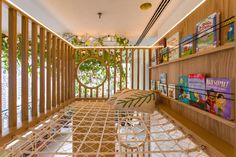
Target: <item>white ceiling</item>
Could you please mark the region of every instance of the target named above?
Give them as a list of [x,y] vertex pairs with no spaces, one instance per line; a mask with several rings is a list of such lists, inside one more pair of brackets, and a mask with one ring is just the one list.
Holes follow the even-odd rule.
[[[10,0],[16,4],[37,19],[59,34],[66,32],[70,32],[79,35],[88,33],[89,34],[97,36],[118,34],[124,36],[128,38],[134,43],[135,43],[147,24],[154,13],[161,0],[20,0]],[[173,24],[165,24],[166,23],[173,23],[176,19],[178,20],[186,14],[193,8],[202,0],[171,0],[170,4],[167,7],[159,19],[154,26],[150,31],[145,39],[141,45],[151,45],[160,35],[159,29],[165,32],[166,28],[162,28],[163,24],[168,26]],[[149,10],[143,11],[139,9],[140,4],[147,1],[152,3],[153,7]],[[97,13],[102,12],[103,14],[101,19],[99,19]],[[167,20],[172,17],[172,22]]]

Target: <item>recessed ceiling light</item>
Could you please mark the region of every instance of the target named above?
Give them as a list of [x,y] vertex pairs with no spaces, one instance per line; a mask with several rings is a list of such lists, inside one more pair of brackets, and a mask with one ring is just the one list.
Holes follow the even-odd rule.
[[141,10],[147,10],[151,8],[152,6],[152,4],[148,2],[141,4],[140,7]]

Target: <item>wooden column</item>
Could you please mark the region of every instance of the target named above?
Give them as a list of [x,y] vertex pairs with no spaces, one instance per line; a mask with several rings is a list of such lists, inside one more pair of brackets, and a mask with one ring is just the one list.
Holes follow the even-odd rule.
[[140,81],[140,50],[138,47],[137,52],[137,89],[141,88],[139,87]]
[[126,71],[125,69],[126,73],[126,80],[125,78],[126,82],[125,87],[128,88],[128,49],[126,49],[126,58],[125,56],[126,60]]
[[22,104],[22,121],[24,122],[28,122],[28,53],[29,41],[28,36],[29,38],[28,31],[28,18],[24,16],[22,16],[22,51],[21,49],[22,55],[22,70],[21,72],[22,78],[21,85],[25,88],[21,88],[22,96],[21,102]]
[[145,53],[146,55],[146,49],[143,49],[143,90],[145,90],[146,77],[145,79],[146,75],[145,74],[145,70],[146,64],[145,66],[146,62],[146,58]]
[[61,101],[64,102],[65,100],[65,44],[63,41],[61,44],[62,47],[61,48],[62,52],[61,50],[61,57],[62,55],[61,60],[61,65],[62,63],[61,68],[62,77],[61,80],[62,78],[61,83]]
[[46,91],[47,97],[46,99],[47,103],[47,113],[50,109],[51,111],[51,56],[52,58],[51,53],[51,33],[49,32],[47,32],[47,81],[46,85],[47,83],[46,89],[47,87],[47,93]]
[[60,79],[61,75],[61,40],[59,39],[57,39],[57,105],[60,105],[61,101],[61,97],[60,93],[61,95],[61,89],[60,91],[61,85],[61,81],[60,83],[61,77]]
[[[82,59],[82,49],[79,49],[79,61],[80,59],[79,63]],[[78,82],[79,86],[79,98],[81,98],[81,84],[79,83]]]
[[72,98],[71,97],[71,57],[72,51],[71,50],[71,46],[69,46],[68,57],[68,99]]
[[68,100],[68,46],[66,43],[65,56],[65,100]]
[[72,87],[72,93],[71,97],[74,98],[75,96],[75,57],[76,49],[72,48],[72,63],[71,67],[72,71],[71,75]]
[[[152,51],[153,50],[149,49],[149,67],[153,66],[152,65],[151,58],[152,60]],[[151,90],[151,81],[152,73],[152,69],[149,69],[149,90]]]
[[[34,22],[32,22],[32,117],[35,118],[37,117],[37,105],[38,91],[37,74],[37,66],[38,52],[37,37],[38,33],[37,31],[38,27],[36,23]],[[25,88],[24,86],[23,88]]]
[[134,89],[134,49],[132,49],[131,56],[132,54],[131,59],[131,69],[132,67],[131,72],[131,89]]
[[9,30],[9,36],[8,40],[9,44],[9,67],[9,99],[8,97],[9,101],[9,128],[13,130],[15,130],[17,125],[17,77],[16,72],[17,74],[16,67],[16,59],[17,41],[17,12],[15,9],[11,8],[9,8],[9,26],[8,24]]
[[[2,43],[2,0],[0,0],[0,43]],[[0,82],[2,82],[2,44],[0,44]],[[2,83],[0,83],[0,111],[2,111],[2,87]],[[0,135],[2,135],[2,112],[0,114]]]
[[119,63],[120,71],[120,92],[122,89],[122,53],[123,49],[120,49],[120,65]]
[[56,106],[56,43],[57,45],[56,40],[56,36],[53,36],[52,43],[52,107],[55,108]]
[[45,112],[45,30],[42,26],[40,29],[40,114],[44,114]]
[[108,49],[108,99],[110,96],[110,49]]
[[116,49],[114,49],[114,56],[113,54],[114,58],[114,93],[116,93]]

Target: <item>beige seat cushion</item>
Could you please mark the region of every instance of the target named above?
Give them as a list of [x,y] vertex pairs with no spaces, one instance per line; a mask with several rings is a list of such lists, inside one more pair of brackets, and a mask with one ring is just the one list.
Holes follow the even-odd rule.
[[125,91],[120,94],[119,95],[116,100],[114,105],[115,107],[115,109],[122,110],[131,110],[135,111],[146,112],[151,113],[155,111],[156,93],[152,91],[136,90],[128,90],[130,91]]
[[121,91],[118,91],[107,100],[107,104],[112,105],[114,105],[116,100],[121,94],[131,90],[132,89],[125,89]]

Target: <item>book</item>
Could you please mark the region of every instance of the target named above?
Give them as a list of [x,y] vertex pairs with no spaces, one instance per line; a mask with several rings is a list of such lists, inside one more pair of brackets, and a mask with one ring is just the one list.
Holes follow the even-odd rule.
[[160,73],[160,83],[163,84],[167,84],[167,73]]
[[198,73],[200,74],[189,74],[188,77],[188,85],[190,97],[190,105],[192,105],[203,110],[206,110],[206,102],[205,104],[206,99],[205,78],[205,74]]
[[151,90],[155,90],[156,88],[156,81],[155,80],[151,80]]
[[184,103],[189,104],[189,98],[188,83],[188,76],[179,76],[178,79],[178,100]]
[[171,99],[176,99],[176,94],[177,96],[176,91],[176,85],[174,84],[168,84],[168,97],[173,98]]
[[233,110],[232,91],[231,92],[232,83],[230,79],[224,78],[207,78],[206,81],[207,98],[206,102],[207,106],[207,111],[208,111],[213,114],[215,114],[228,120],[232,120],[234,118],[233,114]]
[[191,34],[185,37],[181,40],[180,49],[180,57],[185,57],[189,55],[193,54],[193,35]]
[[159,63],[164,63],[168,62],[168,57],[169,49],[170,48],[166,47],[160,50],[160,58]]
[[158,43],[158,46],[165,48],[166,46],[166,38],[161,39]]
[[169,61],[176,59],[180,58],[179,57],[179,32],[176,32],[176,33],[166,40],[167,47],[169,47]]
[[156,53],[155,49],[152,49],[151,63],[153,64],[151,64],[152,66],[156,65],[156,60],[157,56],[156,58]]
[[225,21],[223,25],[225,28],[223,28],[225,37],[225,41],[228,42],[233,42],[234,40],[234,26],[235,18],[234,17],[232,18],[228,19],[230,20]]
[[219,26],[216,25],[220,22],[219,14],[221,13],[215,12],[214,13],[210,15],[206,18],[202,20],[196,24],[196,32],[197,36],[196,43],[196,50],[197,52],[205,49],[217,47],[219,44]]
[[160,83],[159,88],[159,90],[162,94],[167,96],[167,85],[165,84]]

